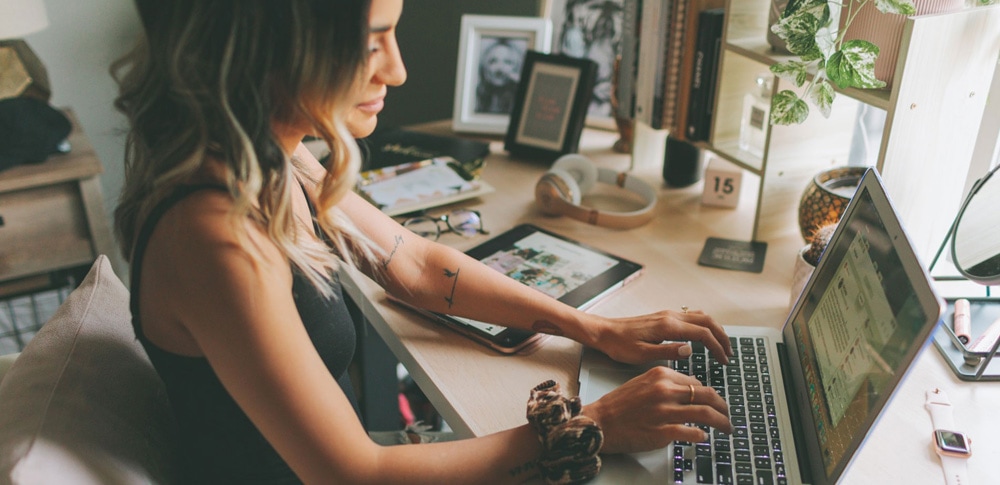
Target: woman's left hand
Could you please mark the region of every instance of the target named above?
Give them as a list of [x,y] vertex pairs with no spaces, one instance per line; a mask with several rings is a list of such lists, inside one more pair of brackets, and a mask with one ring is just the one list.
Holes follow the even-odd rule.
[[690,345],[683,341],[697,341],[702,343],[716,359],[727,364],[732,351],[730,341],[723,328],[708,315],[701,311],[661,311],[652,314],[630,317],[605,319],[594,347],[603,352],[613,359],[624,363],[635,364],[659,360],[674,360],[688,357],[691,353]]

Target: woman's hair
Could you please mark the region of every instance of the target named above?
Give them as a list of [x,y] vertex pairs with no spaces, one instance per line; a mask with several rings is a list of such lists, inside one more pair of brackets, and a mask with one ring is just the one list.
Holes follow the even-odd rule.
[[331,149],[325,180],[318,181],[317,221],[342,256],[351,263],[352,248],[371,260],[374,248],[334,205],[352,188],[359,163],[357,146],[342,121],[349,103],[343,102],[366,71],[369,0],[136,0],[145,34],[135,49],[111,67],[121,89],[114,105],[130,119],[125,158],[125,186],[115,213],[116,232],[126,258],[131,258],[140,226],[152,208],[203,166],[207,157],[221,162],[226,168],[226,184],[235,202],[232,218],[238,229],[249,216],[260,223],[276,246],[319,287],[337,265],[337,257],[317,238],[303,238],[294,218],[291,204],[295,173],[302,173],[282,151],[273,133],[272,120],[305,120]]

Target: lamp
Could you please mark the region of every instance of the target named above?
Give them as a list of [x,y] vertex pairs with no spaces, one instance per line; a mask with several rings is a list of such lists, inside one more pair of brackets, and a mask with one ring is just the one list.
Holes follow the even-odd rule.
[[38,58],[21,37],[44,29],[49,25],[45,6],[42,0],[4,0],[0,5],[0,100],[20,96],[34,97],[46,101],[51,97],[51,89],[46,69]]

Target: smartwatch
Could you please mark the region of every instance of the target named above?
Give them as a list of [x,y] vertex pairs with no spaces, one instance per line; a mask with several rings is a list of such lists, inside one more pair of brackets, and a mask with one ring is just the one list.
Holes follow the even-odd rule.
[[972,440],[965,434],[955,430],[952,407],[947,395],[941,389],[934,389],[926,392],[926,401],[925,406],[931,416],[932,424],[934,428],[932,444],[941,461],[947,485],[969,485],[969,480],[967,474],[967,459],[972,455],[971,446]]

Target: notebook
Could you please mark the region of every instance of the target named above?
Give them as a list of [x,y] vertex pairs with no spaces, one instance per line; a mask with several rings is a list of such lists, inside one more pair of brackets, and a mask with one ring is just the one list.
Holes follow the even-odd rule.
[[[709,443],[675,442],[660,451],[606,457],[610,465],[598,478],[599,483],[835,483],[842,476],[934,327],[944,309],[944,301],[934,293],[927,273],[916,257],[874,169],[868,169],[841,220],[824,255],[781,329],[743,326],[726,326],[736,355],[729,366],[720,366],[696,344],[691,359],[658,363],[694,375],[716,389],[727,400],[736,430],[731,436],[711,430]],[[645,369],[615,363],[599,352],[585,348],[581,364],[580,395],[586,405]]]

